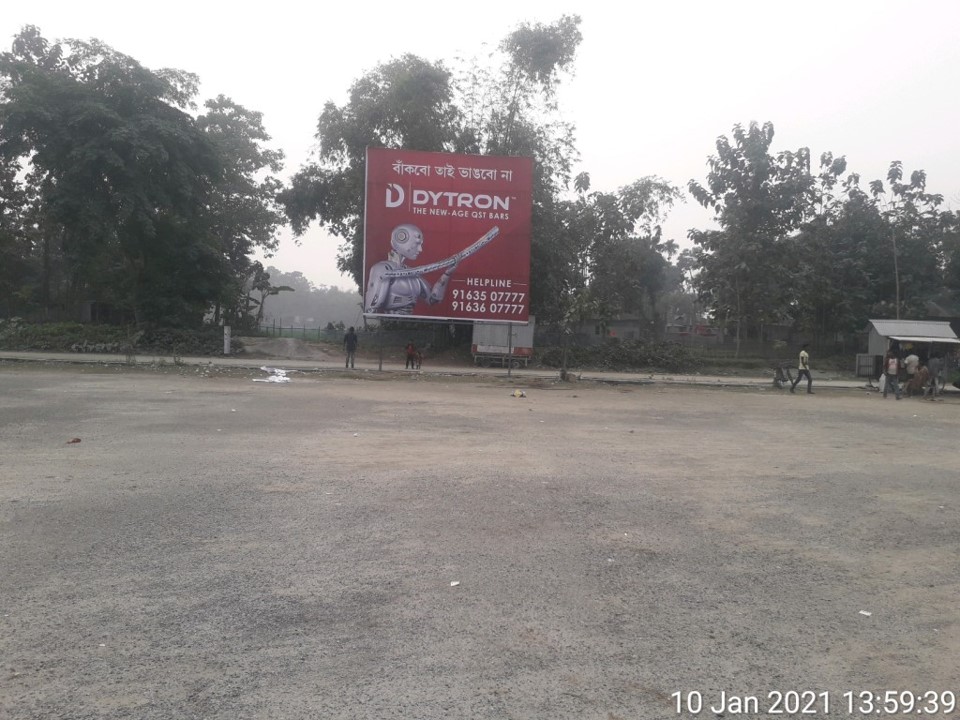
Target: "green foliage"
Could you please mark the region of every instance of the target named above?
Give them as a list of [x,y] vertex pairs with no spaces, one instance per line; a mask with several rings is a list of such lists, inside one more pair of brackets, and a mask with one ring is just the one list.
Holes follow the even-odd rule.
[[250,257],[254,250],[275,251],[278,244],[276,233],[284,220],[275,200],[282,187],[281,181],[269,173],[278,173],[282,168],[283,153],[262,146],[271,139],[262,126],[262,113],[250,111],[222,95],[204,104],[208,112],[198,118],[198,126],[216,149],[223,161],[224,175],[213,189],[207,209],[211,232],[219,246],[221,257],[219,294],[213,320],[218,323],[222,315],[226,324],[239,327],[244,325],[246,308],[244,280],[256,272]]
[[644,178],[620,189],[616,193],[586,192],[590,183],[581,177],[576,184],[582,189],[575,202],[566,204],[567,219],[579,242],[575,257],[582,277],[578,289],[582,293],[573,296],[567,307],[567,315],[570,320],[598,319],[602,321],[625,313],[634,314],[644,318],[644,325],[655,334],[659,328],[659,297],[678,286],[680,278],[668,271],[669,264],[665,256],[676,251],[673,242],[662,243],[660,223],[667,209],[681,197],[679,191],[667,182],[655,177]]
[[[574,346],[567,349],[567,367],[574,367],[620,371],[655,370],[671,372],[693,372],[701,366],[701,360],[685,346],[671,342],[646,340],[624,341],[613,339],[599,345]],[[561,347],[554,346],[537,349],[536,358],[542,365],[558,368],[562,366],[563,351]]]
[[944,198],[926,192],[926,175],[921,169],[911,173],[907,181],[901,162],[892,162],[885,181],[871,181],[868,193],[859,188],[859,175],[848,171],[846,159],[823,153],[816,177],[809,170],[809,156],[805,148],[772,156],[769,151],[773,136],[773,125],[752,123],[747,131],[736,125],[732,145],[725,137],[717,141],[718,154],[711,158],[706,186],[690,181],[690,191],[701,204],[714,210],[721,230],[690,232],[696,246],[692,257],[682,261],[702,300],[720,322],[731,318],[748,330],[764,323],[788,323],[808,337],[825,339],[862,330],[870,317],[926,317],[926,302],[956,291],[958,215],[938,209]]
[[13,52],[0,54],[0,75],[7,78],[0,114],[0,155],[10,161],[30,164],[26,182],[36,195],[45,230],[55,238],[71,277],[67,285],[84,298],[107,299],[129,310],[136,318],[156,322],[199,322],[211,295],[210,278],[216,274],[217,256],[201,214],[211,185],[221,174],[219,159],[197,130],[192,119],[180,109],[188,102],[197,81],[192,75],[170,71],[154,73],[97,41],[49,45],[30,27],[15,41]]
[[[847,169],[828,153],[821,156],[821,170],[815,189],[815,211],[792,242],[797,263],[793,271],[796,305],[791,311],[797,328],[811,336],[828,337],[836,332],[853,333],[862,330],[869,318],[899,317],[926,318],[926,301],[951,295],[949,249],[958,232],[957,215],[937,209],[943,198],[925,192],[926,175],[921,171],[911,172],[910,183],[902,183],[903,171],[901,163],[893,162],[888,173],[889,196],[882,181],[871,181],[869,194],[859,189],[859,177],[851,172],[841,183],[840,174]],[[843,189],[839,195],[833,191],[837,184]]]
[[550,88],[558,82],[557,73],[561,70],[567,69],[573,62],[576,50],[583,38],[579,28],[580,19],[576,16],[563,16],[555,23],[551,25],[523,23],[502,41],[500,47],[511,59],[511,66],[521,81],[533,83]]
[[318,120],[319,151],[317,161],[306,165],[293,178],[290,186],[279,198],[296,232],[301,234],[312,221],[317,220],[343,241],[338,257],[338,269],[353,276],[359,286],[362,281],[362,241],[365,163],[366,147],[390,147],[434,151],[451,151],[457,146],[458,112],[452,101],[451,73],[440,63],[432,63],[409,54],[378,67],[354,83],[350,90],[348,103],[341,108],[329,101]]
[[569,67],[581,39],[578,17],[565,17],[551,25],[522,26],[503,43],[503,66],[495,72],[475,63],[456,76],[442,63],[433,63],[411,55],[381,65],[354,83],[345,106],[327,103],[318,122],[319,157],[301,169],[280,199],[296,231],[301,234],[312,220],[320,222],[343,241],[338,258],[339,269],[352,275],[359,287],[362,281],[362,241],[365,150],[367,146],[535,157],[532,261],[539,271],[533,277],[532,311],[544,316],[556,313],[557,299],[577,284],[571,261],[578,239],[563,231],[559,195],[567,183],[573,156],[572,129],[557,119],[553,97],[561,73]]
[[720,231],[691,231],[699,272],[696,283],[701,296],[719,319],[730,319],[736,321],[738,344],[742,325],[780,322],[787,316],[791,301],[791,259],[785,238],[798,229],[806,214],[813,180],[810,170],[809,150],[805,148],[772,156],[769,151],[774,137],[773,124],[752,122],[747,129],[737,124],[733,130],[733,142],[722,136],[716,141],[717,155],[710,158],[706,185],[690,180],[689,191],[700,204],[713,210]]
[[192,74],[168,69],[153,71],[96,40],[50,43],[31,25],[15,38],[10,52],[0,54],[0,179],[4,200],[0,212],[0,258],[11,254],[19,263],[3,263],[18,280],[0,272],[0,290],[9,290],[9,313],[23,309],[39,316],[53,308],[74,308],[92,300],[139,324],[199,326],[211,305],[235,318],[239,312],[250,253],[256,247],[270,250],[276,247],[274,232],[283,219],[272,202],[281,183],[263,172],[280,170],[281,153],[261,149],[267,139],[259,116],[221,96],[206,105],[208,112],[197,120],[190,116],[198,80]]
[[89,352],[119,354],[141,354],[209,356],[223,355],[223,331],[221,327],[209,326],[194,330],[175,328],[156,328],[143,330],[111,325],[99,325],[75,323],[50,323],[34,324],[13,319],[5,321],[0,320],[0,349],[15,351]]
[[75,346],[84,345],[109,347],[111,351],[116,351],[125,343],[129,341],[129,333],[126,328],[106,325],[92,325],[76,323],[58,323],[32,324],[13,319],[5,321],[0,320],[0,346],[5,350],[39,350],[68,352]]

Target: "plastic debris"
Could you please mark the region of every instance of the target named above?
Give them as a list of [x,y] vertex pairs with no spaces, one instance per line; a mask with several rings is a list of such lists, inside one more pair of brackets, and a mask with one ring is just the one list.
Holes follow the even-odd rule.
[[460,581],[451,581],[450,584],[451,587],[455,587],[460,585]]
[[872,612],[862,610],[858,613],[864,616],[868,617],[872,616]]
[[525,398],[526,396],[525,392],[521,390],[517,390],[513,391],[512,396],[516,398]]
[[289,383],[291,380],[287,376],[287,372],[285,369],[262,366],[261,370],[270,374],[270,377],[266,378],[255,378],[253,382]]
[[81,438],[76,437],[67,441],[67,444],[74,444],[79,443],[81,442]]

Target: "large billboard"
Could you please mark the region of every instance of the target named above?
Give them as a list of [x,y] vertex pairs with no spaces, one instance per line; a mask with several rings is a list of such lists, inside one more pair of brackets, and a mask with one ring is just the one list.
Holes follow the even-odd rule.
[[533,163],[531,158],[468,155],[368,148],[366,160],[364,267],[364,314],[369,317],[526,322],[529,314],[530,249]]

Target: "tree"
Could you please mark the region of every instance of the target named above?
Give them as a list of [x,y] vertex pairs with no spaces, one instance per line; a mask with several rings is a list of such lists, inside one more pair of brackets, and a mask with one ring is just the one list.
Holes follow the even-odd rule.
[[582,176],[577,179],[578,197],[568,208],[568,214],[574,224],[574,233],[580,242],[577,265],[581,270],[589,302],[580,304],[580,310],[588,309],[594,317],[604,321],[624,313],[635,314],[638,318],[638,329],[641,334],[657,334],[660,330],[658,299],[666,289],[669,263],[665,257],[675,253],[675,243],[662,241],[661,223],[666,211],[681,195],[677,189],[662,179],[654,177],[643,178],[619,189],[616,193],[589,192],[589,179]]
[[252,268],[251,254],[258,248],[270,253],[276,249],[278,241],[275,233],[285,219],[276,203],[276,197],[283,185],[275,176],[264,173],[278,173],[282,168],[283,152],[262,147],[270,138],[263,126],[261,113],[250,111],[222,95],[205,103],[207,112],[198,118],[198,127],[215,147],[225,172],[212,189],[208,207],[210,230],[219,245],[222,260],[220,290],[215,304],[214,321],[219,323],[222,307],[227,325],[242,326],[245,321],[243,309],[245,295],[243,285]]
[[37,236],[31,225],[31,204],[27,191],[17,182],[18,164],[0,159],[0,315],[12,315],[24,308],[29,308],[36,297],[42,270],[33,257],[32,247]]
[[924,313],[924,303],[943,289],[945,260],[943,241],[955,228],[955,214],[938,210],[943,201],[942,195],[926,193],[926,174],[922,169],[911,173],[909,182],[903,182],[903,170],[901,161],[893,161],[887,175],[889,194],[884,198],[885,190],[883,182],[878,179],[870,183],[870,192],[874,199],[882,208],[882,215],[888,226],[887,233],[890,239],[889,252],[895,284],[894,313],[897,319],[902,315],[917,317]]
[[[263,321],[266,302],[266,297],[275,296],[282,292],[293,292],[294,288],[287,286],[276,286],[271,283],[271,274],[265,270],[261,263],[258,261],[251,264],[249,279],[249,290],[246,296],[247,309],[252,305],[257,307],[254,327],[259,326]],[[259,292],[259,300],[252,298],[252,292]]]
[[739,124],[733,128],[733,144],[723,135],[716,142],[717,154],[708,160],[709,170],[705,186],[691,179],[688,186],[691,193],[700,204],[714,211],[720,231],[694,231],[690,232],[700,270],[697,279],[700,296],[720,319],[732,318],[736,325],[737,351],[746,325],[756,326],[765,322],[779,322],[783,320],[791,303],[790,260],[785,239],[799,228],[808,210],[811,184],[809,149],[801,148],[794,152],[784,151],[774,157],[769,153],[775,130],[769,121],[762,126],[753,121],[746,130]]
[[452,151],[457,148],[458,112],[452,101],[451,73],[440,63],[433,64],[410,54],[380,66],[351,86],[348,104],[341,108],[328,101],[319,117],[317,136],[319,147],[317,160],[306,165],[293,177],[289,188],[281,194],[280,199],[296,233],[302,234],[313,220],[317,220],[342,240],[337,261],[340,270],[353,276],[359,287],[362,283],[362,248],[365,159],[366,147],[392,147],[434,151]]
[[221,159],[185,110],[196,91],[196,76],[173,70],[151,71],[98,41],[48,44],[36,28],[28,27],[15,39],[12,51],[0,55],[0,76],[5,78],[0,116],[0,158],[29,165],[26,183],[38,195],[44,231],[58,236],[70,275],[70,300],[87,299],[106,300],[128,309],[136,320],[164,324],[196,324],[219,291],[219,254],[205,210],[222,172]]
[[860,176],[852,172],[843,177],[847,167],[844,158],[834,158],[829,152],[821,155],[821,168],[811,195],[813,202],[812,212],[798,234],[789,240],[792,245],[794,302],[790,312],[795,322],[795,328],[811,334],[816,339],[862,331],[869,317],[886,316],[882,299],[894,293],[894,275],[890,272],[891,248],[888,229],[875,200],[859,187]]
[[948,296],[948,301],[955,306],[960,305],[960,213],[954,211],[949,228],[944,233],[942,244],[944,260],[944,278],[945,290]]
[[560,315],[557,299],[573,291],[577,285],[573,261],[579,240],[566,232],[560,193],[568,184],[573,155],[572,128],[556,119],[555,93],[563,73],[570,67],[581,39],[578,16],[567,16],[550,25],[520,25],[500,46],[504,63],[496,73],[474,65],[458,78],[442,63],[432,63],[409,54],[382,65],[353,84],[346,106],[327,103],[318,121],[318,158],[301,169],[280,198],[296,232],[301,233],[315,219],[342,240],[337,266],[362,284],[362,238],[365,147],[370,146],[418,150],[534,156],[535,160],[532,259],[537,271],[532,281],[531,308],[542,319]]

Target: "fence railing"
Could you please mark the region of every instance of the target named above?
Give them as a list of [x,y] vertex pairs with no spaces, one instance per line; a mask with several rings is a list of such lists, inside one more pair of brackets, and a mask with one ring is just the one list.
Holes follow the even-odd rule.
[[324,328],[301,325],[285,325],[274,322],[261,324],[257,328],[258,334],[269,337],[284,337],[315,341],[342,339],[343,331],[335,330],[328,330]]
[[[412,340],[418,348],[446,348],[452,344],[453,338],[449,333],[446,325],[424,324],[421,328],[409,329],[375,329],[367,330],[362,327],[356,328],[361,344],[368,348],[382,346],[386,348],[403,347]],[[257,327],[258,334],[269,337],[301,339],[310,342],[326,342],[338,345],[344,343],[345,329],[312,328],[304,325],[285,325],[278,323],[264,323]]]

